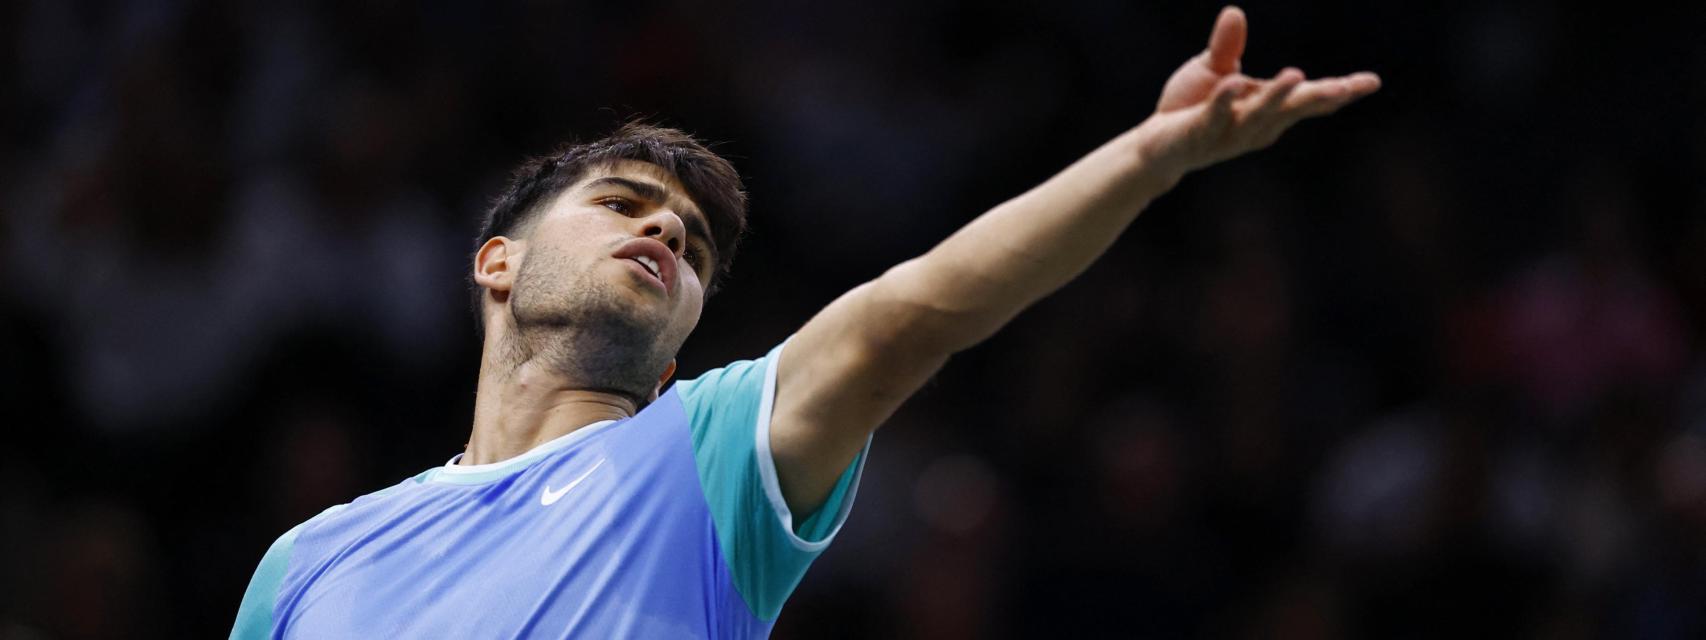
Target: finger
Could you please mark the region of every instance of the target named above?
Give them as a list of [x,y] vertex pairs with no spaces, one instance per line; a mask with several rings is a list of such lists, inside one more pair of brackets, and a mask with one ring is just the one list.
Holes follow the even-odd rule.
[[1238,73],[1221,80],[1215,87],[1209,108],[1209,122],[1212,127],[1219,127],[1230,123],[1233,117],[1233,105],[1237,100],[1250,92],[1255,87],[1255,81]]
[[1346,76],[1305,82],[1294,90],[1284,106],[1285,111],[1294,115],[1299,119],[1329,114],[1348,104],[1377,91],[1380,86],[1380,78],[1373,73],[1362,72]]
[[1264,87],[1263,83],[1247,76],[1240,74],[1239,77],[1246,80],[1238,90],[1238,98],[1241,100],[1255,93]]
[[1304,74],[1296,68],[1287,67],[1265,86],[1261,92],[1254,98],[1257,102],[1253,114],[1268,114],[1280,110],[1292,92],[1304,81]]
[[1357,97],[1360,97],[1371,94],[1380,89],[1382,85],[1382,81],[1378,74],[1371,72],[1358,72],[1342,78],[1348,90]]
[[1242,10],[1235,6],[1226,6],[1219,14],[1212,32],[1206,58],[1207,66],[1216,73],[1224,75],[1239,72],[1239,61],[1244,51],[1247,37],[1247,23],[1245,15]]

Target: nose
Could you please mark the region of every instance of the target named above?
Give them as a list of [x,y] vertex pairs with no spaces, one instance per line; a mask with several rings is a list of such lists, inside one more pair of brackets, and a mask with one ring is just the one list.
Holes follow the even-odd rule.
[[642,219],[642,236],[658,240],[667,246],[671,252],[679,256],[684,251],[685,241],[685,229],[684,224],[679,216],[671,210],[661,208]]

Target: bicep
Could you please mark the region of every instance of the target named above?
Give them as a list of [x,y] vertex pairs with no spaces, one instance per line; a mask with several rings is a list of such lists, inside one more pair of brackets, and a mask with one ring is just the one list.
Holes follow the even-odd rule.
[[940,321],[938,310],[911,303],[905,289],[907,272],[900,268],[846,293],[815,316],[790,339],[779,361],[771,425],[770,444],[784,498],[794,513],[810,513],[823,503],[843,472],[865,445],[872,432],[941,368],[953,350],[943,341],[933,340],[929,324]]

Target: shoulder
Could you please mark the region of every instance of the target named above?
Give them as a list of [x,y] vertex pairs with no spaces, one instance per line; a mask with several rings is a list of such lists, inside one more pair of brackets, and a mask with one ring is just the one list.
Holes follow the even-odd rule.
[[302,536],[311,534],[363,512],[368,512],[385,504],[403,499],[414,489],[424,486],[425,480],[441,468],[434,467],[386,487],[359,496],[345,503],[330,506],[292,528],[286,535]]
[[693,379],[681,381],[674,386],[684,403],[691,407],[695,404],[730,394],[754,393],[761,392],[767,378],[774,376],[774,363],[779,360],[780,354],[786,343],[775,346],[763,356],[751,359],[735,361],[723,366],[708,371]]
[[702,437],[707,429],[716,430],[740,426],[750,426],[759,415],[768,415],[768,406],[774,395],[777,362],[786,343],[775,347],[763,356],[755,359],[735,361],[724,366],[708,371],[696,378],[679,382],[672,389],[693,426],[696,437]]

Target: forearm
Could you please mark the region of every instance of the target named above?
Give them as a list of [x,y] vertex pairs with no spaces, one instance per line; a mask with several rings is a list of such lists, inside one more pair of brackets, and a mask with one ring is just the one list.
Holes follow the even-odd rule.
[[1110,141],[1035,188],[983,214],[920,257],[907,261],[839,298],[800,329],[784,353],[778,378],[776,425],[771,436],[785,499],[793,508],[816,508],[866,437],[943,365],[949,356],[987,338],[1027,306],[1064,285],[1104,253],[1148,203],[1176,184],[1181,175],[1146,158],[1142,143],[1147,132],[1140,126]]
[[1150,202],[1174,186],[1183,172],[1150,159],[1143,151],[1144,129],[1142,125],[1118,136],[1038,186],[981,215],[922,256],[896,267],[871,284],[873,303],[890,307],[889,316],[903,321],[892,338],[910,348],[951,353],[968,348],[991,335],[1023,309],[1069,282],[1102,255]]

